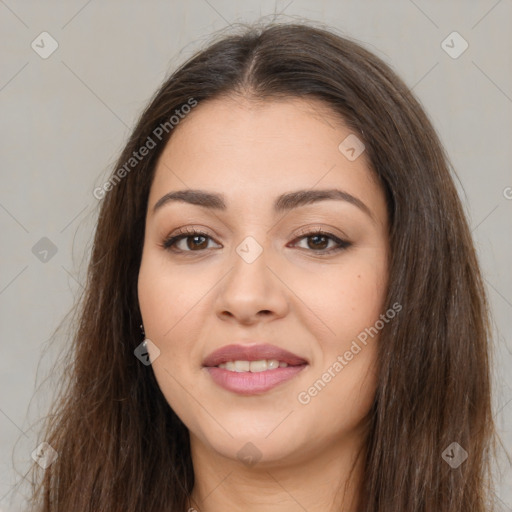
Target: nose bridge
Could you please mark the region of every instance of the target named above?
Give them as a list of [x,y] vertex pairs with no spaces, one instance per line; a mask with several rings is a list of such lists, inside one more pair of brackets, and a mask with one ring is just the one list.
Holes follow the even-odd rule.
[[229,313],[235,317],[248,319],[263,311],[281,315],[285,313],[287,302],[283,284],[276,277],[270,268],[269,261],[269,248],[256,240],[255,236],[249,235],[244,238],[235,248],[231,262],[232,266],[231,270],[223,281],[221,292],[218,297],[217,309],[219,313]]
[[[268,262],[269,250],[252,235],[248,235],[235,248],[232,261],[233,267],[228,280],[232,286],[239,288],[246,295],[257,295],[261,293],[268,287],[267,283],[270,271],[267,267]],[[259,235],[260,240],[262,235]]]

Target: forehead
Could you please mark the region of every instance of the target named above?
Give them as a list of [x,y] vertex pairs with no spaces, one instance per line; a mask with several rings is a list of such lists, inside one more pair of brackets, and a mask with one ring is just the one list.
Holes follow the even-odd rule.
[[154,205],[162,195],[172,190],[199,189],[221,192],[233,206],[242,207],[249,204],[272,204],[275,197],[290,190],[340,188],[372,204],[378,203],[382,193],[364,153],[352,162],[338,147],[347,137],[356,135],[344,124],[343,119],[318,100],[289,99],[257,102],[243,98],[220,98],[200,103],[175,129],[158,161],[149,201],[150,206]]

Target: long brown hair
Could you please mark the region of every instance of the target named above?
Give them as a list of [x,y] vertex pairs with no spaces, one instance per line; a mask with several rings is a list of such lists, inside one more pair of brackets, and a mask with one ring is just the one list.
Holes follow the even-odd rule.
[[[355,42],[320,27],[299,23],[244,26],[243,32],[224,36],[186,62],[165,81],[141,116],[114,169],[110,185],[104,189],[83,298],[80,303],[66,383],[49,419],[44,438],[60,455],[34,487],[33,500],[38,512],[185,511],[194,482],[187,429],[166,401],[149,366],[143,365],[133,354],[141,339],[137,287],[148,197],[158,157],[175,128],[169,125],[169,117],[188,103],[239,94],[259,100],[293,97],[320,99],[363,139],[372,169],[384,188],[389,209],[391,256],[387,305],[402,304],[401,314],[380,332],[378,388],[370,414],[359,512],[482,512],[491,508],[490,463],[495,445],[490,395],[488,307],[472,239],[451,174],[451,166],[430,121],[409,89],[384,62]],[[468,453],[468,459],[455,469],[441,456],[454,441]],[[142,146],[146,145],[150,136],[157,145],[131,169],[118,172]],[[168,123],[162,137],[155,138],[155,128]],[[41,471],[34,464],[34,481]]]

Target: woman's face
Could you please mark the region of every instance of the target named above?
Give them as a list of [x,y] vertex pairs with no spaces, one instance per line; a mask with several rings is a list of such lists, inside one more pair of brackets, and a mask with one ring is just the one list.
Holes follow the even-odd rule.
[[[246,99],[216,99],[198,105],[176,128],[159,160],[149,197],[143,253],[138,284],[139,301],[154,372],[165,398],[190,431],[192,448],[247,462],[284,461],[299,462],[321,451],[325,453],[360,438],[362,421],[372,404],[376,386],[377,332],[382,325],[388,258],[387,215],[384,195],[369,169],[365,153],[350,138],[338,148],[351,131],[319,102],[298,99],[256,103]],[[187,229],[190,233],[165,248],[165,241]],[[220,351],[213,360],[209,355],[228,345],[233,351]],[[181,199],[161,199],[181,190]]]

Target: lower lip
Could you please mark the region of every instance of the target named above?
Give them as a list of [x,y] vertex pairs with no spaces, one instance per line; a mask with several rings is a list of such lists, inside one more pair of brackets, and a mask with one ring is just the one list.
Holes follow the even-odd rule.
[[216,367],[207,367],[205,368],[209,373],[216,384],[229,391],[245,395],[257,394],[266,392],[282,383],[290,380],[308,365],[282,367],[260,372],[236,372]]

